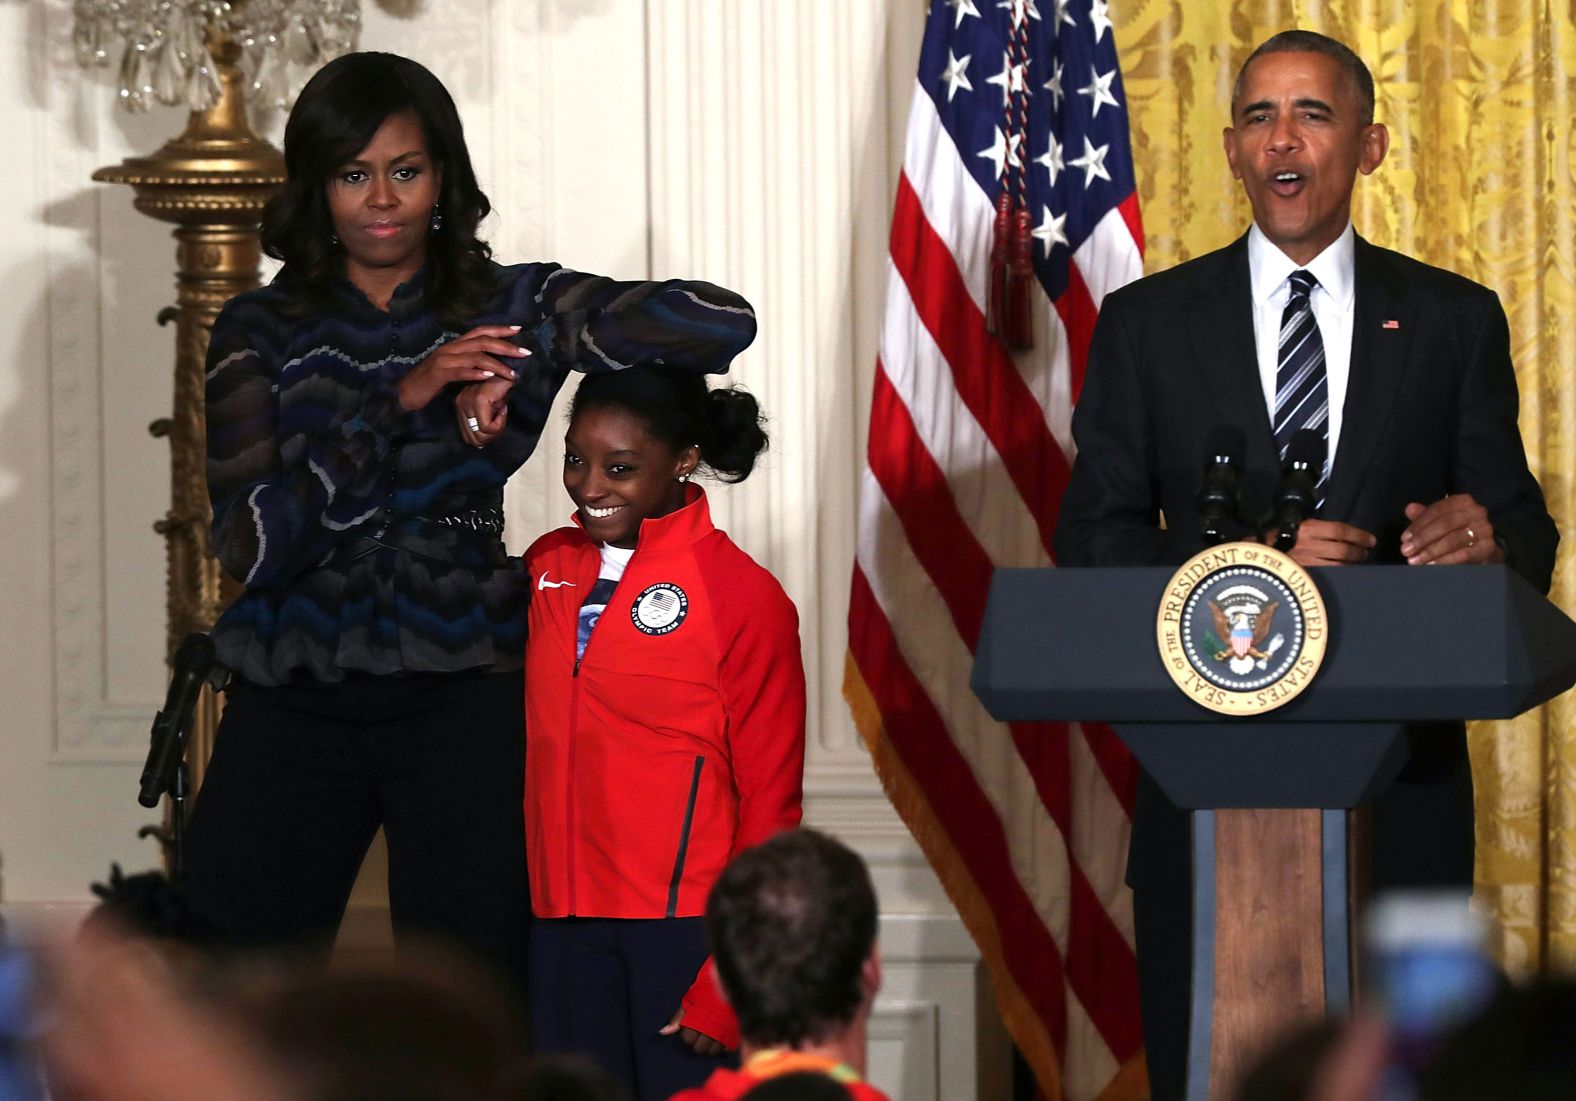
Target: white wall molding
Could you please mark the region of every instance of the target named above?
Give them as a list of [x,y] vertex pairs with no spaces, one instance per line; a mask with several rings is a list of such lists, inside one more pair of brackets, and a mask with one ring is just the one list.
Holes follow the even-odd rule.
[[868,1074],[871,1082],[902,1101],[941,1101],[941,1006],[935,1001],[909,1002],[878,1001],[873,1009],[868,1028]]

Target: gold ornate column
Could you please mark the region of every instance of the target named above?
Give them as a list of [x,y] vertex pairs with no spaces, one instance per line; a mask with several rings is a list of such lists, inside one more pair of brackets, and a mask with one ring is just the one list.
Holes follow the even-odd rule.
[[[160,312],[159,323],[177,322],[173,413],[149,425],[151,434],[169,438],[171,449],[171,507],[153,527],[167,540],[168,652],[189,632],[207,630],[239,588],[223,576],[209,546],[211,517],[205,478],[205,356],[213,322],[226,299],[259,285],[259,225],[263,205],[285,180],[282,153],[252,132],[246,119],[236,43],[226,37],[210,40],[209,51],[216,64],[222,92],[212,108],[191,114],[185,131],[150,157],[134,158],[94,172],[94,180],[132,185],[138,211],[177,226],[177,305]],[[212,692],[205,692],[194,719],[187,757],[192,793],[199,787],[217,723],[219,705]]]

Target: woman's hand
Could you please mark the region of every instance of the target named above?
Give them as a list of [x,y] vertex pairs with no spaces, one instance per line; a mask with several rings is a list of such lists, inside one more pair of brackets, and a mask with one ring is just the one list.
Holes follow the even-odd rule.
[[508,415],[507,396],[512,383],[512,379],[500,377],[465,386],[456,397],[455,402],[460,434],[465,442],[477,448],[483,447],[497,437],[506,426]]
[[447,386],[454,383],[472,383],[496,378],[511,381],[515,378],[515,371],[498,357],[517,358],[528,356],[530,352],[505,338],[519,331],[521,326],[487,325],[474,328],[460,337],[441,346],[402,377],[398,385],[398,395],[401,408],[408,413],[423,409]]
[[681,1022],[685,1012],[682,1005],[667,1025],[659,1030],[660,1035],[672,1035],[676,1033],[682,1041],[692,1047],[698,1054],[706,1056],[722,1055],[727,1049],[722,1043],[694,1029],[682,1026]]

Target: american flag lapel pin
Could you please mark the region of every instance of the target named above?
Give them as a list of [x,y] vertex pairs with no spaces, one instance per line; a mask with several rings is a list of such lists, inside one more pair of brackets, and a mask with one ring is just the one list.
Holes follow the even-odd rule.
[[1387,319],[1382,322],[1382,328],[1388,330],[1400,330],[1400,324],[1399,320],[1393,319]]

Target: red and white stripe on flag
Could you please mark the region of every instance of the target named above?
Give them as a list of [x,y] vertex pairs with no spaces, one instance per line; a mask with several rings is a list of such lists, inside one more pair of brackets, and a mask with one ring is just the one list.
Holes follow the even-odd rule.
[[[852,578],[845,694],[887,790],[949,892],[991,970],[1004,1018],[1046,1096],[1077,1101],[1145,1097],[1142,1055],[1131,900],[1123,881],[1135,772],[1128,754],[1108,729],[1090,724],[996,723],[969,690],[969,678],[992,568],[1052,566],[1051,539],[1072,456],[1070,422],[1094,322],[1105,294],[1142,273],[1142,238],[1115,44],[1105,0],[934,0],[925,32],[892,228],[888,288],[859,509],[858,552]],[[1028,282],[1033,348],[1012,350],[990,329],[990,283],[1002,277],[1001,213],[1023,211],[1033,256]]]

